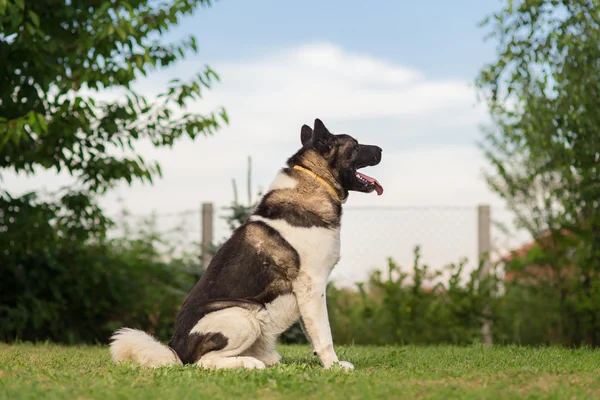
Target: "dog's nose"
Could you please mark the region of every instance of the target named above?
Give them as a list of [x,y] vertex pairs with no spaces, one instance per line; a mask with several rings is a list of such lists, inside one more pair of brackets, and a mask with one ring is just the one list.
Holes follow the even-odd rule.
[[376,150],[375,152],[374,159],[376,162],[380,162],[382,157],[382,148],[375,146]]

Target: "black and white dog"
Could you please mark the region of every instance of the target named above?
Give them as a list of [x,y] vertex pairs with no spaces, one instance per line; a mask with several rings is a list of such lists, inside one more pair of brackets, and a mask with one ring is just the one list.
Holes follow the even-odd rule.
[[145,366],[154,367],[172,364],[196,364],[209,369],[232,368],[262,368],[278,363],[282,357],[274,350],[277,338],[299,318],[315,353],[326,370],[337,364],[348,371],[354,368],[351,363],[339,360],[334,350],[328,316],[325,293],[328,277],[340,258],[340,227],[342,207],[350,191],[384,193],[377,180],[356,171],[361,168],[380,164],[383,150],[376,146],[359,144],[352,136],[330,133],[320,120],[316,118],[313,129],[306,125],[301,128],[302,148],[288,160],[287,167],[281,170],[251,216],[218,250],[206,271],[184,302],[177,316],[174,334],[167,348],[143,331],[126,328],[120,329],[113,335],[110,349],[114,362],[130,360]]

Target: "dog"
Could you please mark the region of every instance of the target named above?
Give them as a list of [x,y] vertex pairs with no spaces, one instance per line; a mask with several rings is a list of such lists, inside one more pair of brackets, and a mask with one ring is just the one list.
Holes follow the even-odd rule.
[[323,367],[328,370],[336,365],[347,371],[355,368],[350,362],[339,360],[334,349],[326,302],[326,285],[331,272],[340,259],[340,227],[343,203],[347,200],[350,191],[383,194],[383,188],[377,180],[361,173],[357,169],[380,164],[383,150],[377,146],[360,144],[350,135],[330,133],[321,120],[315,119],[312,130],[307,124],[301,127],[301,149],[288,159],[287,166],[279,171],[271,185],[251,215],[216,252],[207,269],[183,303],[176,319],[174,334],[167,347],[143,331],[127,328],[116,331],[111,338],[110,351],[114,362],[131,361],[147,367],[193,364],[209,369],[263,369],[282,360],[275,348],[277,338],[298,320]]

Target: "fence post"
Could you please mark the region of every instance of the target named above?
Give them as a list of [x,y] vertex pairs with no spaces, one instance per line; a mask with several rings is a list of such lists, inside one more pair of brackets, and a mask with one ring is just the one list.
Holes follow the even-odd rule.
[[211,259],[211,253],[210,255],[211,248],[213,241],[213,205],[210,201],[202,204],[201,221],[201,265],[204,270],[208,267]]
[[[479,261],[481,263],[480,276],[479,274],[480,283],[488,278],[491,267],[490,263],[491,243],[491,210],[490,205],[482,204],[478,206],[478,251]],[[492,321],[486,318],[482,322],[481,332],[484,345],[492,345],[492,336],[491,327]],[[489,307],[484,307],[484,313],[489,313]]]

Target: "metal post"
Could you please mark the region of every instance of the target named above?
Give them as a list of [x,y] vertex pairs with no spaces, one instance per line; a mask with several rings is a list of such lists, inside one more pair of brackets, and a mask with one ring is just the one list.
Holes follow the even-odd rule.
[[210,250],[213,242],[213,204],[209,202],[202,204],[201,223],[202,228],[201,237],[201,254],[202,268],[205,270],[208,266],[210,262],[211,258]]
[[[478,205],[478,248],[479,262],[482,262],[479,276],[480,284],[488,278],[491,267],[490,263],[491,241],[491,209],[489,205]],[[483,343],[486,345],[492,345],[492,336],[491,327],[492,321],[488,319],[483,319],[481,330]],[[486,306],[484,310],[485,314],[489,312],[489,308]]]

